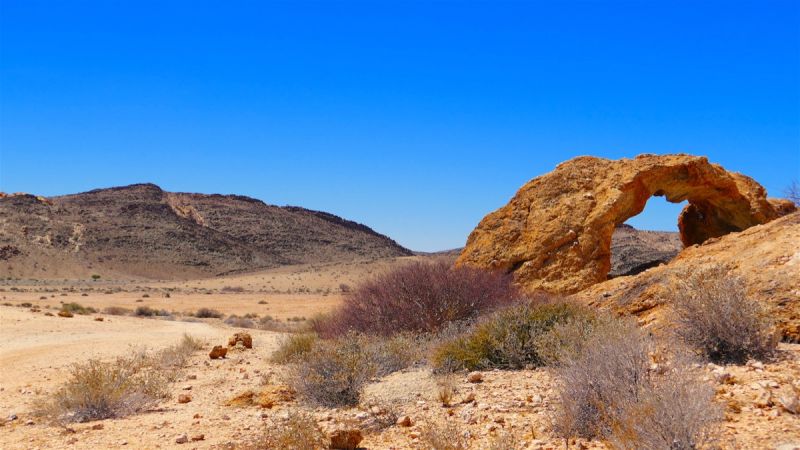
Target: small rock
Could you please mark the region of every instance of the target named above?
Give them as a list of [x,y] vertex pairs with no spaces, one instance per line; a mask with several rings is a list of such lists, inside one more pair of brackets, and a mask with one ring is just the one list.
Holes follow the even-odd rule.
[[198,441],[203,441],[205,438],[204,434],[196,434],[191,437],[191,441],[195,442]]
[[188,442],[188,438],[186,434],[181,434],[183,435],[179,435],[175,440],[176,443],[179,444],[183,444]]
[[190,380],[195,380],[197,379],[197,375],[191,374],[187,376],[187,379]]
[[71,318],[73,317],[73,315],[70,311],[64,310],[62,310],[58,312],[58,316],[60,317]]
[[775,450],[800,450],[800,442],[796,443],[788,443],[780,444],[775,447]]
[[17,415],[12,413],[8,417],[8,421],[13,421],[18,419],[18,417]]
[[405,427],[409,427],[413,425],[413,422],[410,416],[406,415],[399,418],[398,419],[396,423],[398,426]]
[[759,408],[766,408],[772,406],[772,398],[771,394],[768,390],[762,389],[757,392],[754,402],[754,405]]
[[183,404],[191,402],[192,399],[190,395],[186,394],[180,394],[178,397],[178,403]]
[[471,403],[475,401],[475,394],[474,392],[470,392],[462,399],[461,403],[468,404],[466,403]]
[[32,420],[27,420],[25,423],[25,425],[30,426],[34,425],[36,423]]
[[471,383],[479,383],[483,381],[483,377],[481,373],[479,372],[470,372],[467,376],[467,381]]
[[214,346],[210,353],[209,354],[210,359],[214,359],[225,358],[226,355],[228,350],[226,347],[221,346],[217,345],[219,346]]
[[100,423],[92,425],[91,429],[94,430],[103,430],[104,428],[104,424]]
[[783,409],[792,414],[800,414],[800,399],[795,391],[791,392],[785,393],[779,396],[779,402]]
[[351,450],[356,449],[363,438],[361,431],[359,429],[351,428],[341,428],[336,430],[335,430],[329,434],[330,444],[330,449]]
[[252,338],[250,334],[245,332],[236,332],[233,336],[229,338],[228,346],[233,347],[237,346],[240,342],[245,348],[252,349]]
[[102,317],[95,317],[94,320],[99,322],[103,322],[104,320],[104,318]]

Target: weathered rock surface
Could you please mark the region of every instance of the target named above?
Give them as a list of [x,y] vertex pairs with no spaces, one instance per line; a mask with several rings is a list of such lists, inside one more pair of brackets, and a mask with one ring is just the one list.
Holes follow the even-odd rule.
[[333,431],[329,434],[330,444],[330,449],[352,450],[356,449],[363,438],[361,431],[355,428],[341,428]]
[[[765,224],[752,227],[742,232],[707,240],[704,245],[686,248],[669,264],[650,269],[635,276],[615,278],[588,288],[576,294],[576,298],[590,304],[628,314],[637,314],[644,323],[658,322],[662,317],[663,307],[669,303],[671,281],[683,273],[696,273],[702,269],[714,266],[725,266],[745,282],[747,293],[754,301],[759,301],[777,321],[785,340],[800,342],[800,231],[800,212],[796,212]],[[664,325],[667,321],[660,321]]]
[[562,163],[552,172],[533,179],[521,188],[508,204],[485,217],[471,234],[457,263],[502,270],[513,273],[516,281],[529,291],[542,290],[565,293],[573,293],[607,279],[610,267],[612,235],[616,226],[641,212],[650,196],[665,196],[669,202],[690,202],[678,218],[681,240],[685,246],[702,243],[709,239],[771,221],[796,209],[788,201],[767,199],[765,189],[749,177],[726,170],[703,157],[680,155],[641,155],[633,159],[610,160],[592,157],[581,157]]
[[219,346],[214,346],[209,354],[210,359],[215,359],[224,358],[227,354],[228,349],[225,347],[221,346],[217,345]]
[[245,348],[252,349],[252,338],[250,334],[245,332],[238,332],[231,336],[228,342],[228,346],[233,347],[237,345],[237,343],[241,343]]

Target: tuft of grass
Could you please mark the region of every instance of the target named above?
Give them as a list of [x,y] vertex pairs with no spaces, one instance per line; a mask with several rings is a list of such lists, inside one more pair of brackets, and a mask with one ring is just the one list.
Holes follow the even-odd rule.
[[229,315],[223,322],[233,327],[244,328],[256,328],[257,326],[256,322],[252,320],[252,318],[245,317],[241,317],[236,315]]
[[692,274],[685,274],[678,277],[671,301],[674,310],[675,332],[680,338],[700,355],[713,362],[742,364],[751,359],[769,359],[777,349],[779,336],[774,323],[764,308],[755,300],[748,298],[744,281],[719,266]]
[[447,375],[438,378],[436,382],[437,388],[437,398],[442,405],[443,406],[447,407],[451,406],[454,397],[456,393],[456,381],[452,375]]
[[104,309],[104,314],[123,316],[130,315],[134,312],[128,308],[112,306]]
[[135,309],[134,314],[135,316],[142,317],[165,316],[170,316],[169,312],[165,310],[159,310],[152,308],[148,306],[140,306]]
[[469,447],[469,442],[465,436],[462,429],[453,421],[449,421],[443,425],[433,423],[429,424],[423,428],[420,434],[420,440],[424,449],[437,450],[467,450]]
[[444,340],[434,348],[431,360],[433,367],[439,371],[500,369],[517,369],[541,366],[545,364],[545,355],[553,352],[541,339],[557,324],[569,321],[589,322],[594,320],[594,314],[587,309],[574,303],[540,300],[531,301],[499,310],[468,328],[466,332]]
[[245,445],[245,448],[262,449],[306,449],[311,450],[328,448],[328,440],[316,421],[311,416],[295,411],[289,413],[288,418],[274,425],[265,427],[264,432],[260,438],[250,445]]

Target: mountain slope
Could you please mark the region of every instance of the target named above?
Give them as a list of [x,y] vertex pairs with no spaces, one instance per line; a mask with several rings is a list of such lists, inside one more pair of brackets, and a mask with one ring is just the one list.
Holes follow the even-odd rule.
[[0,197],[0,276],[29,277],[63,277],[86,276],[91,273],[164,279],[201,277],[282,265],[370,259],[411,255],[410,251],[363,225],[326,213],[295,207],[277,207],[249,197],[230,195],[213,195],[166,192],[151,183],[96,190],[78,194],[47,198],[23,194]]

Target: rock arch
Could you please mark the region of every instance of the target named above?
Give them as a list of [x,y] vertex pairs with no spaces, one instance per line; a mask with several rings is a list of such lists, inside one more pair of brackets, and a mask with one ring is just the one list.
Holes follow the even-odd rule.
[[689,201],[678,219],[682,242],[687,246],[767,222],[795,209],[789,201],[767,199],[765,189],[751,178],[738,173],[730,172],[702,157],[678,154],[674,155],[640,155],[633,159],[610,160],[592,157],[579,157],[558,165],[554,171],[534,179],[523,186],[507,205],[486,216],[470,235],[457,263],[504,270],[511,273],[525,289],[567,293],[575,292],[605,279],[610,269],[611,241],[615,226],[642,212],[650,196],[664,196],[671,202]]

